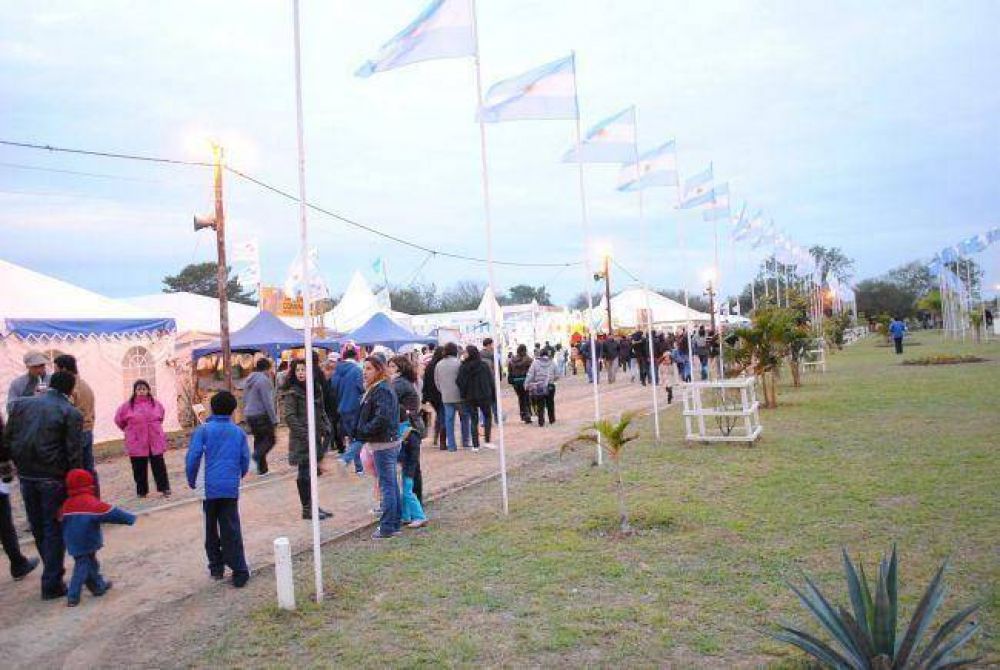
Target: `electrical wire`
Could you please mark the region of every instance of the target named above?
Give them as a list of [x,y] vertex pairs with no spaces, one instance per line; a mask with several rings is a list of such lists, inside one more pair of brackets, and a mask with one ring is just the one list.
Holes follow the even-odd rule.
[[0,167],[24,170],[37,171],[90,177],[112,179],[127,181],[155,183],[151,180],[146,180],[139,178],[111,174],[80,171],[48,167],[6,162],[0,162]]
[[[201,167],[214,167],[213,163],[125,153],[60,147],[51,145],[5,140],[0,140],[0,145],[59,153],[63,153],[165,164]],[[316,212],[351,226],[411,248],[436,256],[478,263],[489,263],[486,258],[438,250],[379,230],[370,226],[307,201],[306,206]],[[226,165],[226,171],[249,182],[294,202],[299,202],[299,197],[236,168]],[[535,263],[495,260],[493,264],[510,267],[544,267],[563,268],[581,265],[581,261],[558,263]]]

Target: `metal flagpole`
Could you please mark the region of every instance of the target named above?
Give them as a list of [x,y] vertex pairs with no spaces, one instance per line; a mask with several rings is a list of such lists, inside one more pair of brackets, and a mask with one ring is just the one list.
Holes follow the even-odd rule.
[[[581,211],[581,220],[584,238],[584,266],[586,275],[585,284],[588,303],[588,330],[590,334],[591,364],[591,372],[593,391],[595,422],[600,420],[601,415],[599,389],[599,363],[596,347],[596,332],[593,308],[593,296],[589,286],[592,275],[590,260],[591,244],[589,226],[589,221],[586,203],[584,173],[581,148],[581,132],[575,56],[575,51],[571,53],[573,61],[574,99],[577,111],[575,122],[575,142],[578,170]],[[602,447],[599,434],[596,452],[598,466],[603,464]],[[609,323],[609,332],[613,324]]]
[[[638,140],[638,127],[637,110],[633,107],[634,123],[633,141],[640,224],[640,249],[642,256],[640,275],[647,317],[647,335],[650,364],[656,371],[652,325],[653,317],[650,305],[648,284],[646,280],[647,263],[649,253],[646,241],[646,223],[644,213],[644,200],[639,161]],[[651,394],[653,411],[655,440],[660,440],[660,423],[658,403],[657,379],[651,373]]]
[[311,513],[316,601],[321,602],[323,598],[322,556],[320,543],[317,446],[316,439],[315,397],[311,313],[311,286],[305,182],[305,167],[301,67],[299,0],[293,0],[294,28],[294,53],[298,162],[299,209],[303,289],[304,345],[305,349],[307,420],[310,478]]
[[[714,257],[714,273],[713,271],[716,292],[721,294],[721,270],[719,262],[719,250],[718,219],[714,209],[713,210]],[[717,328],[715,334],[719,348],[719,370],[720,380],[725,378],[724,370],[723,339],[722,335],[724,328],[721,311],[720,312],[717,319]]]
[[493,253],[492,224],[485,125],[481,113],[483,101],[478,38],[478,24],[475,0],[472,0],[473,31],[475,43],[475,54],[474,58],[477,99],[477,114],[480,136],[481,170],[485,225],[487,242],[487,261],[490,297],[490,331],[493,342],[495,397],[497,408],[498,449],[501,480],[502,509],[505,515],[509,513],[509,501],[502,400],[500,368],[501,362],[500,353],[501,343],[497,327],[498,320],[496,312],[496,287]]
[[677,230],[678,244],[681,257],[681,265],[684,276],[684,282],[683,287],[686,317],[687,362],[688,380],[681,379],[685,383],[693,381],[693,361],[691,309],[689,305],[688,278],[688,266],[686,258],[686,246],[683,225],[681,218],[681,210],[682,198],[679,166],[679,162],[676,157],[677,153],[675,145],[675,171],[676,201],[675,208],[677,212]]

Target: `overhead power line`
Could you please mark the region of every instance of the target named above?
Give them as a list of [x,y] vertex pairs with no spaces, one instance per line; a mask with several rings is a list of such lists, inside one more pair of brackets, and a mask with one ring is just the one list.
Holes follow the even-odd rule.
[[[199,167],[214,167],[211,162],[185,160],[154,156],[105,151],[77,149],[50,145],[6,140],[0,140],[0,145],[43,151],[155,163]],[[351,226],[408,247],[416,249],[434,256],[485,264],[489,261],[485,258],[435,249],[382,231],[370,225],[365,224],[307,201],[306,206],[312,210]],[[225,170],[240,178],[294,202],[298,202],[299,198],[291,193],[231,166],[226,165]],[[540,263],[494,260],[494,264],[510,267],[541,267],[562,268],[580,265],[582,261],[554,263]]]

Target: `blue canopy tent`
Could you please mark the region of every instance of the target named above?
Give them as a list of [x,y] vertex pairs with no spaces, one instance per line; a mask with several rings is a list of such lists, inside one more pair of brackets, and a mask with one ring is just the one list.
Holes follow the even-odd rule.
[[[230,347],[233,352],[244,353],[263,352],[272,358],[278,358],[282,352],[288,349],[295,349],[304,347],[304,334],[288,325],[269,312],[261,312],[242,328],[232,333],[230,339]],[[196,359],[221,352],[221,342],[215,342],[209,345],[192,350],[192,358]],[[322,339],[313,339],[313,345],[327,350],[339,350],[340,346],[338,340]]]
[[436,343],[436,338],[418,335],[399,324],[383,313],[377,312],[366,323],[342,337],[340,341],[350,340],[361,346],[384,346],[397,351],[404,344],[427,344]]

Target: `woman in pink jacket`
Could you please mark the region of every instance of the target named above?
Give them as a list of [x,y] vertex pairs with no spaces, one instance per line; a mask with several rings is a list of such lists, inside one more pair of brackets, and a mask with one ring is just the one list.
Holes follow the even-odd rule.
[[126,452],[130,458],[138,497],[145,498],[149,492],[148,477],[148,467],[151,467],[157,490],[165,497],[169,497],[171,493],[166,465],[163,457],[167,444],[163,426],[165,411],[163,406],[153,397],[149,384],[144,380],[139,379],[134,384],[131,398],[119,407],[115,416],[115,423],[124,432]]

